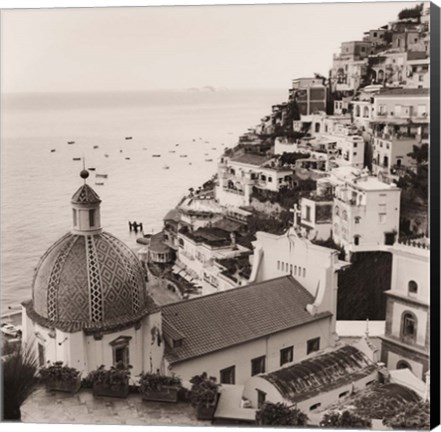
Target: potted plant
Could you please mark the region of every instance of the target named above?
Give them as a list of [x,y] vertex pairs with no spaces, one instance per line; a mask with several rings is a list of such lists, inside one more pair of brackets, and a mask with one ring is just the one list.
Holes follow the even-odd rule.
[[52,364],[48,361],[48,366],[42,367],[39,371],[41,381],[45,383],[47,390],[68,392],[72,393],[76,393],[79,389],[81,385],[80,372],[74,368],[66,366],[63,366],[63,361],[58,361]]
[[219,396],[219,386],[213,378],[208,378],[205,372],[200,375],[195,376],[189,381],[192,385],[190,399],[191,403],[197,410],[197,418],[200,420],[212,420],[215,412]]
[[140,385],[139,390],[142,395],[143,400],[150,401],[177,402],[178,398],[178,393],[181,385],[181,381],[179,377],[169,376],[153,373],[146,373],[141,375],[139,383]]
[[125,366],[122,362],[118,362],[117,364],[106,370],[104,365],[102,365],[96,370],[89,373],[87,380],[92,386],[94,396],[103,396],[123,398],[127,397],[129,389],[130,370],[133,366]]

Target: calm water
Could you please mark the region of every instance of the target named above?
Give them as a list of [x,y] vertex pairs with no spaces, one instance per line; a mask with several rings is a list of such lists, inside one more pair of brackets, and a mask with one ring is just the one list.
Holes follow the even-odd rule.
[[[145,233],[161,229],[163,217],[191,187],[198,187],[215,173],[217,158],[224,148],[235,144],[239,135],[269,112],[271,105],[286,99],[286,90],[253,91],[230,91],[216,93],[162,92],[123,94],[60,94],[5,96],[2,101],[1,154],[1,308],[2,313],[10,306],[14,307],[30,296],[32,277],[39,258],[52,243],[71,228],[70,197],[82,183],[79,174],[83,163],[71,160],[85,155],[87,167],[96,167],[96,173],[108,173],[108,180],[96,179],[92,171],[88,182],[99,194],[102,200],[101,210],[103,227],[134,248],[137,235],[128,232],[128,220],[143,221]],[[95,181],[105,181],[103,186],[95,185]],[[161,158],[153,158],[152,154],[161,154]],[[66,145],[70,140],[75,141],[75,145]],[[132,136],[133,140],[125,140],[125,136]]]

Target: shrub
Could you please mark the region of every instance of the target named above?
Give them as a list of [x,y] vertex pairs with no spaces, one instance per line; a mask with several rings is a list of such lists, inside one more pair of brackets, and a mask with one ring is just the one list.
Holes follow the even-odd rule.
[[383,424],[394,429],[426,430],[430,430],[430,407],[429,403],[420,401],[421,402],[412,402],[404,403],[397,408],[397,412],[392,416],[383,420]]
[[68,383],[73,383],[78,379],[80,372],[74,368],[63,366],[63,361],[58,361],[51,365],[49,361],[49,366],[43,367],[39,370],[39,374],[42,382],[61,381]]
[[181,380],[179,377],[162,375],[153,373],[146,373],[140,376],[140,387],[139,389],[141,393],[161,391],[163,386],[181,386]]
[[332,412],[325,414],[320,423],[320,427],[339,428],[370,428],[372,423],[371,421],[356,414],[350,411],[346,410],[342,412]]
[[208,406],[215,403],[217,395],[219,391],[219,386],[213,378],[208,378],[206,372],[205,372],[200,375],[193,376],[190,382],[192,385],[191,390],[191,394],[190,399],[191,403],[194,407],[203,406]]
[[21,416],[20,407],[34,389],[37,382],[37,362],[34,353],[29,349],[20,347],[9,355],[2,361],[3,413],[3,420],[20,420]]
[[131,374],[130,370],[132,367],[131,365],[125,366],[122,362],[118,362],[115,366],[111,366],[111,369],[106,370],[104,365],[102,365],[96,370],[89,373],[86,379],[86,386],[91,386],[94,384],[101,384],[109,386],[119,385],[123,385],[127,384]]
[[303,412],[296,408],[291,408],[283,403],[274,403],[266,402],[256,413],[256,421],[258,425],[291,426],[302,426],[307,424],[308,418]]

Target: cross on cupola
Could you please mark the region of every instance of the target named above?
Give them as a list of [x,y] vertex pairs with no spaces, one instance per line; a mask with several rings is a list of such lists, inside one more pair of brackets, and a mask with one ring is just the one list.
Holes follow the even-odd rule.
[[73,213],[73,226],[72,233],[77,234],[89,235],[92,234],[97,234],[102,232],[100,216],[100,206],[101,200],[97,194],[86,182],[86,180],[89,176],[89,172],[84,167],[79,176],[84,180],[84,184],[76,191],[71,200]]

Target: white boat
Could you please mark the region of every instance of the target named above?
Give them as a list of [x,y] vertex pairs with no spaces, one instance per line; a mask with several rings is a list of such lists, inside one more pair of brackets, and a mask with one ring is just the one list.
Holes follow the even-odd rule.
[[97,172],[96,177],[99,178],[108,178],[108,174],[98,174]]
[[168,170],[170,167],[166,165],[162,168]]
[[0,329],[1,333],[5,334],[4,335],[16,338],[17,336],[21,335],[21,330],[19,327],[9,323],[2,323]]

